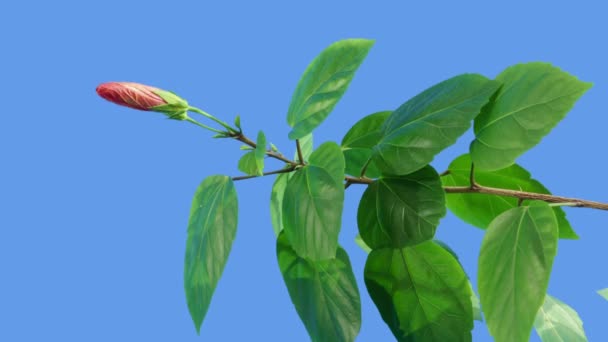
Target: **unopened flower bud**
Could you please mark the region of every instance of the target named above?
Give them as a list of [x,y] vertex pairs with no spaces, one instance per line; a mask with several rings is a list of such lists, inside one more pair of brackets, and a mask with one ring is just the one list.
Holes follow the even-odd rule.
[[189,108],[187,101],[171,92],[162,90],[157,88],[141,84],[130,82],[108,82],[99,85],[96,89],[98,95],[107,100],[116,104],[144,111],[152,111],[164,113],[172,119],[181,120],[186,120],[188,117],[187,112]]

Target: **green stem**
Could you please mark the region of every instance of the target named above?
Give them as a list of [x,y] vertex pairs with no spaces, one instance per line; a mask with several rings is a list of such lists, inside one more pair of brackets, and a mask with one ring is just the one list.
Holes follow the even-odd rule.
[[285,173],[293,172],[295,170],[295,166],[291,166],[286,168],[278,170],[263,173],[261,176],[259,175],[252,175],[242,176],[232,177],[232,181],[236,181],[254,178],[270,175]]
[[202,115],[214,121],[222,126],[227,129],[231,133],[237,133],[240,131],[239,130],[232,127],[224,121],[220,120],[213,116],[198,108],[194,107],[189,107],[189,111],[191,111]]
[[221,134],[225,134],[225,132],[215,129],[206,125],[202,124],[195,120],[189,117],[185,119],[185,120],[200,127],[204,128],[213,132]]

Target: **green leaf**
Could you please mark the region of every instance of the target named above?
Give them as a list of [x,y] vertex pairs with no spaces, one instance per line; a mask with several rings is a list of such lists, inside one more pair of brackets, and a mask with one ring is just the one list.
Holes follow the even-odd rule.
[[247,145],[241,145],[240,148],[240,150],[247,150],[249,151],[254,149],[251,146]]
[[479,257],[478,286],[481,303],[489,330],[497,342],[506,341],[528,341],[536,314],[544,300],[554,258],[557,251],[558,227],[554,212],[545,202],[533,201],[530,205],[509,209],[498,216],[489,226],[483,240]]
[[471,330],[473,326],[473,318],[470,287],[467,277],[456,259],[447,251],[431,240],[417,245],[400,249],[386,248],[373,250],[369,255],[365,267],[364,275],[367,289],[378,310],[398,341],[429,341],[446,342],[471,341]]
[[[299,139],[300,145],[302,151],[303,157],[306,161],[308,159],[313,151],[313,134],[311,133]],[[294,155],[294,159],[297,160],[299,157],[297,151],[296,151]]]
[[383,177],[375,181],[366,188],[358,207],[357,219],[360,235],[367,245],[373,249],[385,247],[400,247],[416,244],[433,238],[440,219],[446,214],[445,197],[439,177],[436,172],[430,165],[409,175]]
[[608,288],[601,290],[598,291],[598,295],[599,294],[607,300],[608,300]]
[[[479,300],[473,289],[469,276],[467,275],[468,282],[471,295],[471,299],[473,306],[473,319],[479,321],[483,321],[481,308]],[[455,251],[445,243],[437,239],[432,239],[435,243],[443,248],[451,254],[459,263],[466,275],[466,272]]]
[[260,173],[256,160],[255,150],[253,150],[244,154],[240,159],[238,163],[238,169],[242,172],[248,175],[259,175]]
[[539,336],[543,342],[588,342],[583,328],[583,323],[577,313],[569,306],[557,299],[549,295],[546,295],[543,306],[539,310],[536,316],[534,325]]
[[290,173],[282,173],[284,174],[279,174],[276,178],[272,188],[270,204],[271,214],[271,220],[274,231],[276,236],[283,230],[282,213],[283,204],[283,200],[288,178],[289,180]]
[[519,156],[539,143],[544,136],[548,134],[557,123],[562,120],[577,100],[581,96],[591,87],[591,83],[582,82],[575,77],[549,64],[536,62],[532,63],[514,65],[503,71],[496,79],[503,85],[491,102],[475,120],[474,129],[476,138],[471,144],[470,148],[472,159],[478,169],[493,170],[504,168],[514,163]]
[[331,141],[323,144],[310,155],[309,164],[294,173],[287,181],[282,206],[283,210],[282,219],[284,230],[295,251],[301,256],[313,260],[322,260],[334,258],[338,244],[338,236],[341,226],[341,221],[344,198],[344,159],[339,146]]
[[236,232],[238,208],[237,197],[233,182],[230,177],[217,175],[206,178],[199,186],[193,199],[189,219],[184,272],[184,284],[188,307],[198,333],[200,333],[200,327],[207,312],[215,289],[220,278],[229,255]]
[[341,144],[346,162],[346,173],[352,175],[357,176],[361,176],[361,171],[365,164],[369,163],[366,170],[366,175],[372,178],[376,178],[380,176],[380,172],[376,166],[374,161],[370,161],[373,147],[378,144],[382,136],[381,128],[385,120],[391,113],[391,111],[384,111],[369,115],[358,121],[346,134],[343,139]]
[[260,132],[259,130],[256,143],[255,154],[255,161],[257,169],[258,175],[261,176],[263,175],[264,165],[264,160],[266,153],[266,139],[264,134],[261,130]]
[[367,55],[374,42],[366,39],[346,39],[332,44],[313,60],[302,76],[292,97],[287,116],[288,124],[293,128],[289,135],[289,139],[299,139],[310,133],[325,120],[347,89],[356,71]]
[[310,336],[312,341],[342,342],[354,341],[359,332],[361,324],[361,309],[359,292],[347,253],[342,248],[338,248],[335,258],[319,261],[312,261],[298,256],[290,244],[285,234],[281,233],[277,241],[277,254],[281,271],[292,301]]
[[[518,199],[511,197],[482,194],[469,194],[449,193],[446,197],[447,206],[454,214],[464,221],[482,229],[486,229],[492,220],[506,210],[517,207]],[[531,178],[530,173],[519,165],[515,164],[503,169],[492,171],[486,171],[475,169],[475,176],[476,182],[484,186],[545,194],[550,194],[549,190],[536,180]],[[448,167],[449,174],[441,177],[444,186],[470,186],[469,178],[471,165],[471,159],[469,154],[464,154],[455,159]],[[569,224],[564,211],[561,207],[553,207],[558,222],[560,239],[578,239],[578,236]],[[524,200],[523,204],[529,202]]]
[[411,99],[394,111],[385,121],[382,128],[382,138],[374,148],[372,157],[383,174],[400,175],[408,174],[418,170],[431,162],[436,154],[454,143],[456,139],[469,129],[471,120],[477,116],[481,109],[488,101],[490,97],[499,87],[499,82],[489,80],[483,76],[476,74],[464,74],[444,81],[428,89]]
[[234,122],[235,126],[236,127],[240,130],[242,130],[241,126],[241,122],[240,115],[237,115],[235,118]]

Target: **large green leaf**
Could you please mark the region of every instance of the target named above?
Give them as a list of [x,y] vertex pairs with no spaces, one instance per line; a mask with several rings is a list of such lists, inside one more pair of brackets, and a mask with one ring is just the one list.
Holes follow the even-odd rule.
[[374,148],[372,157],[383,174],[400,175],[408,174],[420,169],[431,162],[436,154],[454,143],[464,133],[469,129],[472,119],[476,117],[482,108],[499,86],[498,82],[489,80],[483,76],[476,74],[464,74],[444,81],[422,92],[405,103],[389,115],[382,127],[382,138]]
[[[449,193],[446,197],[447,206],[454,214],[466,222],[482,229],[486,229],[492,220],[504,211],[516,207],[518,203],[518,199],[511,197],[500,196],[485,194],[469,194]],[[524,191],[545,194],[550,194],[549,190],[536,180],[531,178],[530,172],[515,164],[503,169],[492,171],[475,170],[475,176],[476,182],[482,185],[491,187]],[[445,186],[470,186],[470,178],[471,159],[469,154],[464,154],[455,159],[448,167],[449,174],[442,176],[442,181]],[[560,207],[553,207],[554,211],[558,221],[560,238],[567,239],[578,239],[578,235],[574,231],[567,220],[564,210]]]
[[288,124],[293,128],[289,135],[292,140],[301,138],[310,133],[325,120],[347,89],[356,71],[367,55],[374,42],[366,39],[346,39],[332,44],[319,54],[308,67],[302,76],[292,97],[287,116]]
[[361,316],[360,297],[356,282],[347,253],[341,248],[337,249],[336,257],[328,260],[314,261],[299,257],[290,244],[285,234],[281,233],[277,241],[277,254],[281,271],[292,301],[310,336],[312,341],[343,342],[354,341],[360,329],[361,323]]
[[432,240],[417,245],[400,249],[386,248],[373,250],[369,255],[365,267],[365,282],[369,293],[384,320],[390,328],[398,341],[427,341],[446,342],[471,341],[471,330],[473,326],[473,317],[470,288],[468,280],[458,261],[447,251]]
[[279,236],[278,235],[283,229],[282,215],[283,201],[285,190],[290,174],[279,174],[276,178],[272,188],[271,195],[270,205],[271,213],[271,221],[275,235]]
[[476,138],[470,146],[471,155],[476,167],[480,169],[493,170],[504,168],[514,163],[519,156],[539,143],[544,136],[548,134],[557,123],[562,120],[580,96],[590,88],[591,84],[579,80],[575,77],[549,64],[536,62],[532,63],[514,65],[503,71],[496,79],[503,84],[495,97],[475,120],[474,129]]
[[539,336],[543,342],[588,342],[583,328],[583,323],[577,313],[569,306],[557,299],[549,295],[546,295],[544,303],[538,312],[534,324],[535,328]]
[[309,164],[293,174],[287,181],[282,204],[282,220],[284,230],[295,251],[301,256],[313,260],[322,260],[334,258],[338,244],[338,236],[341,226],[341,220],[344,197],[344,159],[340,147],[331,141],[323,144],[310,155]]
[[363,195],[359,204],[357,218],[360,235],[367,245],[373,249],[384,247],[400,247],[419,243],[433,238],[440,219],[446,214],[445,196],[439,177],[436,172],[430,165],[420,170],[406,176],[389,176],[380,178],[368,186]]
[[601,290],[598,291],[599,294],[607,300],[608,300],[608,288]]
[[255,162],[257,170],[257,175],[263,175],[264,165],[264,160],[266,153],[266,146],[267,142],[263,131],[259,131],[257,136],[256,147],[254,152],[255,158]]
[[381,128],[385,120],[391,113],[391,111],[384,111],[369,115],[358,121],[345,135],[341,143],[346,163],[346,173],[355,176],[360,176],[363,167],[368,163],[365,174],[369,177],[376,178],[380,176],[380,172],[376,166],[374,161],[370,160],[372,155],[372,149],[380,140],[382,136]]
[[497,342],[508,341],[528,341],[536,314],[544,300],[554,257],[557,251],[558,227],[554,212],[545,202],[533,201],[530,205],[513,208],[501,213],[488,227],[481,246],[478,273],[478,288],[482,307],[489,330]]
[[230,177],[217,175],[206,178],[199,186],[193,199],[189,219],[184,274],[184,286],[189,310],[198,333],[209,307],[213,293],[221,276],[230,252],[237,228],[237,218],[238,208],[237,197],[233,182]]

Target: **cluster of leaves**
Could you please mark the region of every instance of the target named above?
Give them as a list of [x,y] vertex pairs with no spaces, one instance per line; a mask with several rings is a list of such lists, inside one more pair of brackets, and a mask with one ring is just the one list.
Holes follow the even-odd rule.
[[[365,287],[397,341],[470,341],[474,319],[481,319],[481,310],[470,281],[453,250],[433,237],[447,207],[461,219],[486,231],[481,247],[477,284],[485,322],[496,341],[527,341],[534,325],[543,340],[587,341],[576,311],[546,293],[559,238],[577,239],[561,207],[545,202],[485,194],[445,193],[445,187],[474,187],[477,181],[485,186],[549,194],[547,189],[514,161],[537,144],[567,113],[590,85],[547,63],[519,64],[508,68],[492,80],[478,74],[463,74],[434,85],[392,111],[383,111],[364,117],[347,132],[340,145],[328,141],[313,150],[312,131],[321,124],[341,98],[373,44],[371,40],[351,39],[331,44],[308,66],[294,93],[286,119],[291,128],[289,138],[297,141],[298,153],[278,174],[271,193],[272,225],[277,235],[277,260],[293,304],[313,341],[354,341],[361,326],[360,294],[346,250],[338,245],[345,189],[354,182],[367,185],[357,210],[358,241],[369,253],[364,271]],[[211,176],[203,181],[196,192],[191,208],[185,264],[185,286],[189,309],[199,330],[231,249],[237,226],[237,197],[233,180],[227,176]],[[273,144],[270,148],[262,131],[238,164],[241,171],[252,176],[264,175],[264,157],[280,155]],[[475,137],[468,153],[456,158],[441,177],[430,164],[434,156],[452,144],[469,129],[473,121]]]

